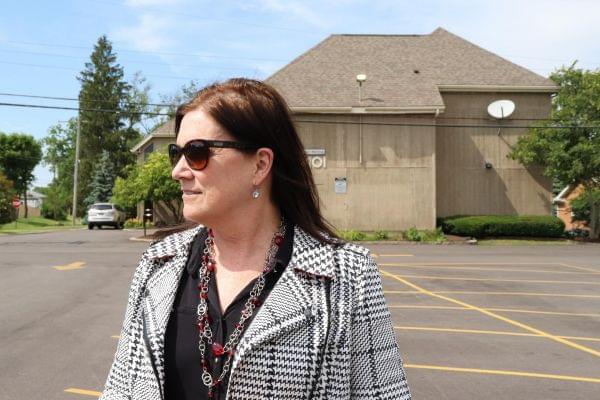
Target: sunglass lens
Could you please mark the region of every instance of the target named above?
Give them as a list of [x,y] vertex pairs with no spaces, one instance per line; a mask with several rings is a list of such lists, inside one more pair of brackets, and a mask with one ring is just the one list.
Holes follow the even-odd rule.
[[168,147],[168,153],[171,164],[174,166],[176,165],[181,157],[182,153],[181,149],[175,144],[170,144]]
[[203,142],[199,141],[194,141],[187,144],[184,150],[185,155],[188,162],[191,168],[198,170],[205,168],[208,160],[209,152],[209,148]]

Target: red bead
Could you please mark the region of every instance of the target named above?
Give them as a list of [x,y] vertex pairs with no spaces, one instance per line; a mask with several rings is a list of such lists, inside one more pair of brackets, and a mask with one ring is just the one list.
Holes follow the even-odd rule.
[[199,331],[204,331],[205,326],[204,323],[198,323],[198,327]]
[[274,241],[277,246],[281,246],[283,242],[284,239],[282,235],[281,234],[277,234],[275,237]]
[[207,269],[208,271],[213,272],[215,268],[215,264],[213,262],[209,262],[207,265]]
[[254,297],[252,298],[251,299],[251,303],[255,305],[256,307],[260,306],[261,302],[259,298],[258,297]]
[[210,237],[214,237],[214,234],[212,228],[209,228],[208,232]]
[[213,398],[213,394],[212,390],[209,390],[208,392],[208,396],[209,398]]
[[236,323],[235,326],[237,329],[241,329],[242,327],[243,326],[239,323]]
[[208,297],[208,294],[206,293],[200,293],[200,298],[205,299],[209,298]]
[[201,362],[201,366],[205,368],[207,367],[207,363],[206,360],[202,359]]
[[202,260],[207,263],[209,260],[209,256],[206,254],[205,253],[202,257]]
[[216,342],[212,344],[212,350],[214,355],[218,357],[224,354],[224,349],[222,345]]
[[212,323],[212,319],[209,314],[206,314],[204,317],[204,318],[209,324]]

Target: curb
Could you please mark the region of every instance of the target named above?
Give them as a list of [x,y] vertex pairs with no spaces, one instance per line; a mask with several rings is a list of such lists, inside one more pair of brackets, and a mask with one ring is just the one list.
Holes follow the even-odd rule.
[[139,242],[146,242],[150,243],[154,241],[154,239],[152,239],[141,237],[130,237],[129,239],[130,241]]

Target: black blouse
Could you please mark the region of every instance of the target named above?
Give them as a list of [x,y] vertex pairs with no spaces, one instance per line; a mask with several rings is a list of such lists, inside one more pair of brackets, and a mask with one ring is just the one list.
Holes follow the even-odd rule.
[[[201,354],[198,347],[199,341],[199,334],[197,326],[197,308],[199,301],[199,269],[207,235],[207,229],[202,229],[192,243],[185,272],[182,274],[165,334],[165,400],[208,399],[208,389],[202,382]],[[236,297],[222,315],[215,279],[210,279],[208,295],[208,311],[212,320],[211,327],[214,342],[224,344],[239,321],[243,309],[256,279],[252,280]],[[263,303],[288,264],[292,254],[293,236],[293,224],[287,224],[283,245],[277,251],[275,268],[265,276],[265,286],[260,297],[261,304]],[[220,374],[226,357],[214,358],[208,344],[204,353],[209,365],[209,370],[214,377]],[[212,400],[225,399],[229,378],[229,372],[213,393]],[[246,330],[251,321],[258,311],[258,307],[244,325]]]

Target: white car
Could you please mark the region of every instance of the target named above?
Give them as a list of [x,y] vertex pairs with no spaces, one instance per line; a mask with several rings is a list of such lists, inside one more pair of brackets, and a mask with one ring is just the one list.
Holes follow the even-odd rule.
[[123,229],[125,221],[125,212],[118,206],[112,203],[94,203],[88,211],[88,216],[87,220],[88,224],[88,229],[93,229],[95,225],[100,229],[103,225],[108,225],[112,226],[116,229]]

